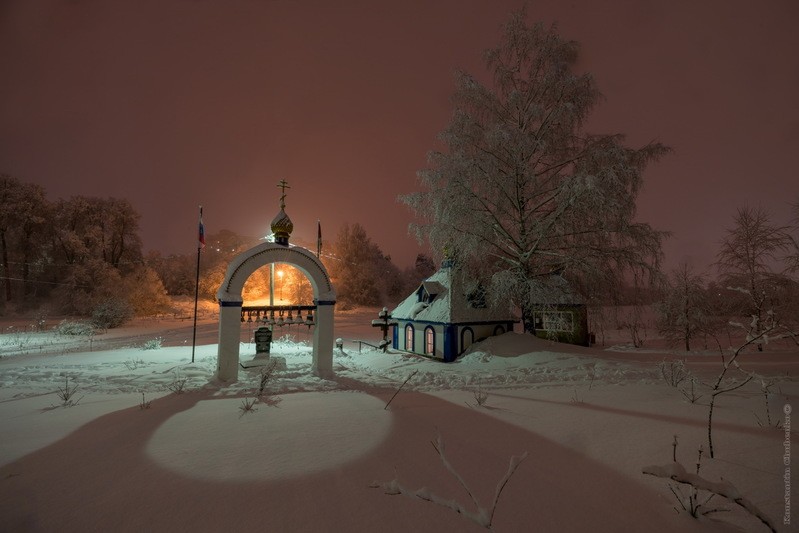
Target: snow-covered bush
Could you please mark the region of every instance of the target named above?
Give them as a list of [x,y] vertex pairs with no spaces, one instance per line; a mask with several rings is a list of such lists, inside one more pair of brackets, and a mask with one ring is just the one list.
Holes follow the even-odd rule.
[[188,378],[184,377],[181,377],[179,371],[176,371],[173,380],[167,386],[168,390],[175,394],[181,394],[184,392],[185,388]]
[[163,339],[162,337],[156,337],[156,338],[145,341],[141,348],[144,350],[156,350],[161,348]]
[[89,336],[94,335],[95,331],[94,327],[90,324],[83,322],[66,320],[62,320],[56,328],[56,332],[60,335],[69,336]]
[[102,302],[95,307],[92,312],[92,323],[97,327],[103,329],[111,329],[120,326],[132,318],[134,314],[130,305],[125,299],[110,299]]
[[141,359],[135,359],[131,358],[123,362],[124,366],[129,370],[134,370],[145,365],[144,361]]

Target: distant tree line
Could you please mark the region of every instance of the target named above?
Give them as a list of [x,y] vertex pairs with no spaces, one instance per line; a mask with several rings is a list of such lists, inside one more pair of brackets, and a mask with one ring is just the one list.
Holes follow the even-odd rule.
[[57,314],[91,316],[99,326],[112,327],[120,324],[132,316],[157,313],[167,309],[169,304],[165,290],[158,276],[143,260],[139,232],[139,215],[127,200],[79,196],[53,202],[47,200],[44,189],[37,185],[26,183],[7,175],[0,175],[0,276],[3,290],[0,299],[0,311],[13,304],[22,312],[43,306]]
[[[114,327],[134,316],[148,316],[172,311],[172,297],[194,298],[196,276],[196,254],[143,253],[139,227],[140,215],[126,199],[79,196],[49,202],[43,188],[7,175],[0,175],[0,313],[13,312],[26,313],[36,310],[54,315],[73,315],[91,317],[99,327]],[[326,246],[322,261],[329,271],[342,306],[393,306],[436,268],[429,257],[420,254],[413,267],[402,270],[371,240],[362,226],[356,223],[341,228],[334,243]],[[207,245],[202,253],[199,292],[201,299],[214,301],[231,258],[259,242],[260,238],[241,236],[227,229],[207,235]],[[275,288],[283,302],[310,303],[313,298],[311,284],[304,275],[289,265],[279,265]],[[265,267],[255,272],[244,287],[245,302],[269,298],[271,268]]]

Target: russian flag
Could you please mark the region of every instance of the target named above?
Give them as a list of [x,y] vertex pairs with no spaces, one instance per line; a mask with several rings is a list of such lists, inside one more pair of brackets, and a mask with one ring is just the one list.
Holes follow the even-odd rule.
[[199,211],[199,238],[198,247],[201,249],[205,247],[205,233],[203,221],[202,216],[202,206],[200,206]]

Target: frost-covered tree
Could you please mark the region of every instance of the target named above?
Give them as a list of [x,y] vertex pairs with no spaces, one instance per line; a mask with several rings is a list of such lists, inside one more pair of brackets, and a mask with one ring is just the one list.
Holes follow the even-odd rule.
[[32,265],[41,259],[43,251],[41,246],[37,246],[36,241],[41,241],[49,216],[50,204],[46,201],[44,189],[39,185],[24,183],[18,179],[8,175],[0,175],[0,263],[6,302],[12,299],[12,282],[15,278],[21,280],[23,285],[22,293],[27,293]]
[[385,305],[396,301],[405,296],[406,283],[401,272],[392,261],[390,256],[384,254],[379,246],[371,240],[366,231],[359,223],[350,224],[346,223],[340,228],[332,248],[334,253],[327,258],[326,264],[336,287],[337,298],[345,304],[370,306]]
[[345,223],[339,230],[333,248],[335,252],[335,260],[331,262],[331,275],[334,279],[338,298],[347,303],[357,305],[378,305],[382,299],[378,276],[379,265],[384,257],[379,247],[371,241],[364,228],[358,222],[352,225]]
[[[725,286],[743,295],[742,304],[738,310],[738,314],[752,320],[751,334],[758,337],[762,332],[762,326],[767,314],[779,313],[786,304],[784,287],[788,281],[783,274],[784,270],[783,261],[790,252],[792,241],[787,227],[773,224],[767,211],[761,208],[742,207],[738,209],[734,219],[734,226],[728,229],[717,256],[716,264]],[[758,348],[762,350],[762,344],[758,344]]]
[[53,229],[53,246],[55,259],[68,265],[81,264],[90,259],[100,259],[115,268],[127,268],[142,261],[142,243],[138,233],[140,216],[127,199],[105,198],[75,196],[67,200],[61,200],[56,203]]
[[165,257],[159,251],[149,251],[145,259],[145,264],[154,270],[162,281],[164,287],[168,295],[180,295],[193,296],[195,288],[195,278],[196,258],[190,256],[186,254],[171,254]]
[[665,285],[663,297],[656,307],[659,315],[658,320],[658,328],[661,335],[667,340],[673,342],[683,342],[686,351],[691,351],[691,341],[706,331],[710,322],[708,306],[708,300],[705,288],[705,280],[703,276],[695,273],[687,263],[682,263],[677,269],[673,270]]
[[504,35],[498,47],[485,52],[485,61],[494,81],[488,86],[470,74],[457,72],[453,117],[439,137],[447,149],[429,154],[429,167],[418,174],[424,190],[401,197],[422,221],[413,227],[420,239],[428,238],[433,250],[449,249],[465,262],[478,261],[492,279],[493,295],[512,302],[521,309],[525,331],[533,331],[532,307],[540,298],[540,281],[556,272],[594,287],[614,284],[632,270],[651,273],[657,266],[664,234],[635,220],[636,200],[646,166],[668,152],[668,148],[656,142],[635,150],[624,145],[624,136],[586,133],[585,122],[602,97],[591,75],[575,73],[578,45],[559,36],[555,27],[527,26],[523,11],[514,13],[504,27]]

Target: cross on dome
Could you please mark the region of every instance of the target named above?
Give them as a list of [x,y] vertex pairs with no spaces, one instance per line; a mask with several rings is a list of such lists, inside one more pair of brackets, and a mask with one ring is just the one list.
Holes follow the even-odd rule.
[[280,207],[280,211],[271,222],[271,230],[275,238],[275,243],[283,245],[288,245],[289,236],[293,230],[293,223],[284,210],[285,206],[286,189],[290,188],[285,179],[281,179],[277,186],[277,187],[281,188]]
[[285,210],[285,200],[286,194],[285,189],[290,188],[288,184],[285,179],[281,179],[277,186],[277,187],[281,188],[280,206],[281,210]]

